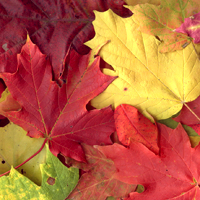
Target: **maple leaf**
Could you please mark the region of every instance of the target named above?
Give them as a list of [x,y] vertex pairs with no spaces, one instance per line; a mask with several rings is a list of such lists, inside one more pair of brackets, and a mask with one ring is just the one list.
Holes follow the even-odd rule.
[[[35,153],[36,153],[41,146],[44,141],[44,139],[43,138],[37,139],[26,136],[26,131],[25,131],[20,127],[12,123],[10,123],[4,127],[0,127],[0,174],[2,174],[10,170],[11,166],[15,167],[19,165]],[[22,166],[17,169],[22,174],[30,179],[34,182],[39,185],[41,184],[40,164],[44,163],[46,159],[46,148],[43,149],[43,150],[28,162],[26,163]]]
[[125,147],[118,144],[114,144],[111,146],[97,147],[109,159],[113,160],[118,171],[114,177],[117,179],[130,184],[140,184],[144,186],[145,190],[142,194],[132,193],[128,199],[140,199],[151,200],[156,198],[163,199],[200,199],[199,184],[199,170],[200,159],[199,161],[200,145],[195,148],[191,148],[189,138],[180,123],[177,128],[173,130],[163,125],[158,124],[160,132],[160,139],[159,143],[160,147],[159,157],[140,143],[135,143],[128,148]]
[[114,115],[116,128],[119,139],[119,141],[123,144],[127,146],[129,146],[134,142],[139,142],[143,144],[150,149],[155,153],[158,154],[159,150],[157,143],[158,133],[157,126],[153,124],[150,120],[146,118],[135,108],[129,105],[123,104],[122,104],[115,109]]
[[12,199],[20,200],[21,199],[30,199],[53,200],[63,200],[73,189],[76,185],[78,181],[79,175],[78,169],[65,167],[59,160],[59,159],[52,155],[47,146],[46,161],[44,164],[41,164],[42,183],[40,187],[34,183],[24,176],[22,175],[13,168],[12,168],[9,176],[4,176],[0,178],[0,198],[5,200]]
[[197,98],[200,93],[200,87],[199,83],[200,79],[199,72],[200,74],[199,61],[197,55],[191,44],[182,50],[164,54],[158,53],[158,47],[160,43],[152,35],[145,34],[138,30],[138,26],[135,22],[133,17],[127,18],[122,18],[116,15],[110,10],[103,13],[97,12],[95,11],[96,18],[93,23],[95,28],[96,34],[94,38],[86,43],[89,47],[93,48],[110,39],[109,43],[102,47],[99,54],[104,60],[114,68],[114,71],[107,69],[103,70],[105,74],[119,77],[110,84],[108,88],[102,93],[91,101],[92,106],[99,108],[105,107],[111,104],[115,108],[121,104],[128,104],[134,106],[143,114],[145,110],[157,120],[168,118],[180,111],[183,105],[184,104]]
[[140,29],[142,32],[156,36],[157,39],[161,41],[161,43],[159,46],[159,51],[163,53],[172,51],[182,49],[187,46],[191,42],[187,35],[183,34],[179,31],[175,33],[175,29],[181,25],[185,18],[197,13],[197,9],[200,5],[200,1],[185,1],[181,0],[175,3],[174,0],[170,0],[168,1],[161,1],[161,5],[159,6],[154,5],[150,4],[140,4],[134,7],[129,7],[134,14],[133,16],[136,23],[139,24]]
[[[193,148],[197,146],[198,145],[200,141],[200,137],[194,129],[189,126],[188,126],[184,124],[182,124],[189,137],[191,144],[191,145]],[[159,120],[158,122],[163,124],[170,128],[175,129],[178,125],[179,123],[173,119],[178,116],[179,113],[177,114],[174,116],[173,116],[170,118],[163,120]],[[184,105],[182,109],[183,109],[185,105]]]
[[194,15],[189,17],[190,18],[186,18],[179,28],[176,28],[176,32],[182,33],[186,34],[194,39],[194,43],[200,43],[200,30],[199,26],[200,22],[200,13],[198,13]]
[[199,109],[200,101],[200,95],[197,99],[184,105],[180,113],[177,117],[174,118],[175,121],[180,122],[183,124],[190,126],[192,128],[200,135],[200,107]]
[[61,152],[64,155],[82,161],[84,160],[84,154],[80,144],[82,142],[92,145],[99,144],[111,144],[110,135],[115,130],[113,112],[110,107],[100,110],[93,110],[89,112],[86,109],[86,104],[95,96],[104,90],[114,79],[114,77],[110,77],[102,73],[99,68],[100,57],[96,57],[96,58],[92,65],[88,65],[90,54],[83,56],[81,56],[74,51],[71,52],[71,56],[68,73],[67,83],[60,87],[52,80],[52,74],[51,67],[48,60],[39,50],[37,46],[32,43],[30,39],[28,39],[26,45],[23,46],[21,54],[18,55],[18,70],[15,74],[5,73],[1,74],[1,75],[14,99],[21,105],[22,109],[19,111],[8,111],[4,113],[11,121],[25,129],[28,136],[36,138],[45,138],[48,140],[51,152],[55,155]]
[[131,12],[127,9],[123,7],[124,3],[122,0],[117,1],[107,0],[109,1],[99,0],[95,1],[91,0],[66,0],[68,1],[60,0],[50,0],[52,1],[44,0],[43,1],[37,0],[32,1],[26,0],[7,0],[9,1],[0,2],[0,22],[1,26],[0,37],[0,46],[2,47],[0,51],[0,72],[15,72],[17,64],[16,53],[20,53],[20,50],[26,41],[27,31],[35,45],[37,44],[42,52],[50,57],[54,73],[55,78],[58,79],[63,70],[63,65],[64,59],[70,48],[71,45],[78,51],[84,53],[88,53],[89,51],[88,47],[84,46],[83,43],[94,36],[94,31],[91,23],[94,19],[94,15],[93,10],[104,11],[110,8],[123,17],[130,16]]
[[116,198],[124,197],[128,195],[131,191],[135,191],[137,185],[127,184],[115,179],[113,176],[116,172],[116,168],[112,160],[106,158],[103,154],[93,147],[85,144],[83,144],[84,151],[86,156],[87,163],[80,163],[71,159],[66,158],[66,163],[74,167],[78,167],[86,172],[81,177],[77,185],[67,199],[79,200],[80,199],[85,200],[92,199],[105,200],[107,196],[112,196]]

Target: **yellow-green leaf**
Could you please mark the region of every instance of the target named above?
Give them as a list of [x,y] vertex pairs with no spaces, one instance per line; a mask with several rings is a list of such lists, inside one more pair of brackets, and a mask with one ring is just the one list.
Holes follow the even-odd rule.
[[0,100],[0,114],[4,115],[4,112],[9,111],[19,111],[21,108],[20,104],[16,101],[14,100],[9,91],[7,87],[2,94]]
[[9,176],[4,176],[0,178],[0,199],[5,200],[64,200],[70,193],[76,185],[78,181],[79,177],[79,173],[78,169],[74,168],[68,168],[61,163],[58,158],[51,153],[47,147],[46,163],[41,165],[40,167],[42,175],[42,184],[40,187],[21,174],[13,168],[12,168]]
[[147,3],[156,5],[160,5],[160,0],[124,0],[127,4],[128,5],[135,6],[135,5]]
[[179,112],[185,102],[191,101],[197,98],[200,94],[200,64],[192,44],[188,45],[185,49],[169,53],[163,54],[159,53],[158,49],[159,41],[153,36],[140,32],[138,24],[134,22],[134,17],[124,18],[119,17],[110,10],[103,13],[95,11],[96,18],[93,23],[96,34],[94,38],[86,43],[89,47],[94,48],[106,41],[110,41],[109,43],[103,46],[99,54],[104,60],[114,68],[114,71],[107,69],[103,70],[107,75],[118,76],[118,78],[110,84],[106,90],[97,97],[92,100],[92,105],[97,108],[102,108],[111,104],[114,108],[121,104],[129,104],[139,109],[142,113],[146,110],[157,119],[166,119]]
[[142,32],[150,34],[155,36],[158,40],[162,41],[159,47],[159,51],[163,53],[181,49],[185,48],[189,44],[191,40],[186,34],[179,33],[174,30],[179,27],[184,21],[185,18],[197,13],[198,9],[196,9],[200,6],[200,2],[196,0],[186,0],[188,1],[180,0],[179,1],[169,0],[166,1],[162,0],[160,6],[154,5],[149,2],[145,4],[139,4],[133,7],[129,7],[132,12],[134,13],[134,17],[135,21],[139,25]]
[[[20,127],[12,123],[10,123],[4,127],[0,127],[0,174],[4,174],[3,173],[10,170],[12,166],[16,167],[30,157],[39,150],[43,143],[44,139],[42,138],[37,139],[26,136],[27,132]],[[40,185],[41,183],[41,176],[40,167],[39,169],[40,164],[45,162],[46,158],[46,148],[44,148],[41,152],[25,164],[18,168],[17,170],[23,174],[34,182]]]
[[7,96],[10,95],[10,91],[9,93],[8,89],[7,87],[1,95],[0,102],[1,103],[6,100]]

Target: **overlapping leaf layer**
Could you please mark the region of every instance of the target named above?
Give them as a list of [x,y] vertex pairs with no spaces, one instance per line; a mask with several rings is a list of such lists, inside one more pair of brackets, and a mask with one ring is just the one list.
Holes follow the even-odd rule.
[[157,0],[120,0],[116,1],[71,0],[45,1],[33,0],[12,0],[0,2],[0,132],[0,199],[61,199],[87,200],[122,199],[131,200],[200,199],[199,187],[200,141],[200,58],[199,32],[200,22],[199,18],[200,4],[198,0],[161,1]]

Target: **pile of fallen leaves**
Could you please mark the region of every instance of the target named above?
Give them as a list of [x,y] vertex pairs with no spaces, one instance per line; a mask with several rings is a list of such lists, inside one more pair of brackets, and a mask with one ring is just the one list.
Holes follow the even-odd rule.
[[199,181],[200,171],[200,105],[200,1],[196,0],[85,0],[9,0],[0,2],[0,127],[0,199],[7,200],[13,199],[20,200],[36,199],[43,200],[93,200],[118,199],[131,200],[200,199]]

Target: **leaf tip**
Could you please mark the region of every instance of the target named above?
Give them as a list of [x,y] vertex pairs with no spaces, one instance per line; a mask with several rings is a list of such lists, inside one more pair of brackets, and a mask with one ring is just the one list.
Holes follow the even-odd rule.
[[27,38],[26,43],[30,42],[30,38],[28,33],[27,35]]

